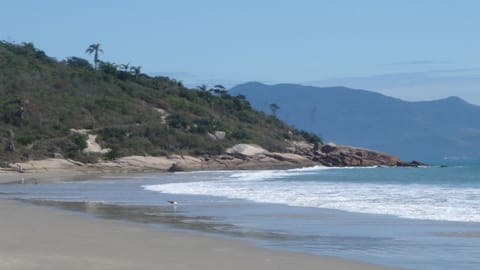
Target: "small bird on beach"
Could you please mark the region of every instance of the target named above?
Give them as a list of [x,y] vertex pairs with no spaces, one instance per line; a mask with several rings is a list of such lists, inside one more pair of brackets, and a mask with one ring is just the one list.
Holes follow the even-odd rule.
[[168,203],[172,205],[176,205],[179,204],[175,201],[171,200],[167,200]]

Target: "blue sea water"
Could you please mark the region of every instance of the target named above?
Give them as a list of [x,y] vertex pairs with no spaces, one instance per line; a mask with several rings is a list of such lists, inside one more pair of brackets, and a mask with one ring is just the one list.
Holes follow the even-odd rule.
[[[412,269],[480,269],[480,164],[469,164],[445,167],[403,168],[331,168],[317,167],[291,170],[202,172],[129,176],[123,178],[98,181],[69,182],[35,185],[0,185],[0,192],[16,198],[76,202],[95,202],[108,205],[135,206],[159,206],[158,215],[183,216],[182,223],[203,222],[209,226],[189,227],[189,229],[202,228],[200,233],[209,233],[250,240],[264,247],[335,256]],[[179,205],[169,206],[166,200],[176,200]],[[168,225],[175,227],[175,222]]]

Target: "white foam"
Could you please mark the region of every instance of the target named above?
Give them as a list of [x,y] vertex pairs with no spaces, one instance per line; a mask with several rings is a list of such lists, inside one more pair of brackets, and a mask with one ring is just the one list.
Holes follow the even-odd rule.
[[294,172],[313,171],[318,171],[330,169],[333,167],[319,166],[313,166],[311,167],[307,167],[291,169],[287,170],[290,172]]
[[[480,222],[480,190],[476,188],[413,184],[387,184],[315,181],[284,181],[283,178],[290,179],[295,175],[315,172],[310,171],[254,171],[250,172],[234,173],[228,180],[181,183],[176,183],[144,186],[144,189],[165,193],[218,196],[234,199],[243,199],[263,203],[276,203],[294,206],[326,208],[362,213],[396,215],[403,218],[454,221]],[[276,181],[266,181],[274,178]]]
[[232,180],[251,181],[260,181],[274,179],[284,178],[292,175],[287,172],[288,171],[278,170],[263,170],[261,171],[244,171],[231,174],[230,176]]
[[379,168],[379,166],[372,166],[354,167],[350,166],[342,167],[335,167],[317,166],[313,166],[311,167],[307,167],[292,169],[287,170],[287,171],[292,172],[316,172],[326,170],[340,170],[347,169],[345,170],[354,169],[370,169]]

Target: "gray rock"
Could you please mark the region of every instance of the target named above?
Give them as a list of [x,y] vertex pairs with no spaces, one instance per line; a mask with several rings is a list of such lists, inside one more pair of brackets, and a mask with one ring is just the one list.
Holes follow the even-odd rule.
[[249,157],[257,155],[269,153],[268,151],[261,147],[257,145],[251,144],[239,144],[227,149],[225,152],[232,155],[239,156]]
[[321,152],[325,153],[329,153],[334,151],[338,148],[337,147],[335,144],[329,143],[324,145],[323,145],[320,150]]
[[216,139],[220,140],[224,140],[226,136],[226,133],[223,131],[215,131],[214,134],[216,138]]
[[208,135],[209,139],[216,141],[217,139],[217,138],[214,134],[207,132],[207,137]]
[[314,160],[328,166],[376,166],[380,165],[389,166],[401,166],[405,164],[398,159],[400,158],[376,151],[357,147],[331,144],[326,144],[321,147],[320,152],[315,152]]

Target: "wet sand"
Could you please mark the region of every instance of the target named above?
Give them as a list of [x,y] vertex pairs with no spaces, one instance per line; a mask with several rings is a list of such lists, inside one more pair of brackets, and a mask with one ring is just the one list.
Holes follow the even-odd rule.
[[[174,231],[164,230],[139,223],[150,223],[149,220],[134,220],[136,223],[107,219],[89,217],[69,211],[56,210],[51,207],[39,206],[16,201],[0,200],[0,227],[3,231],[0,235],[0,269],[10,270],[33,269],[113,269],[203,269],[207,270],[224,269],[336,269],[380,270],[385,269],[396,269],[348,260],[289,252],[273,251],[253,246],[245,242]],[[40,173],[27,175],[38,182],[78,179],[85,177],[92,179],[92,175],[60,173]],[[11,182],[21,174],[0,174],[0,182]],[[108,210],[105,214],[116,215],[112,209]]]
[[51,170],[53,171],[31,172],[20,173],[12,171],[0,171],[0,184],[17,184],[22,183],[22,179],[25,184],[30,184],[52,182],[56,182],[72,180],[76,180],[97,179],[103,175],[99,172],[92,172],[76,170]]
[[244,242],[204,236],[187,233],[163,230],[146,225],[103,219],[85,217],[74,213],[12,201],[0,200],[0,226],[2,230],[0,237],[0,269],[10,270],[33,269],[117,269],[210,269],[331,269],[369,269],[374,270],[395,269],[347,260],[288,252],[272,251],[252,246]]

